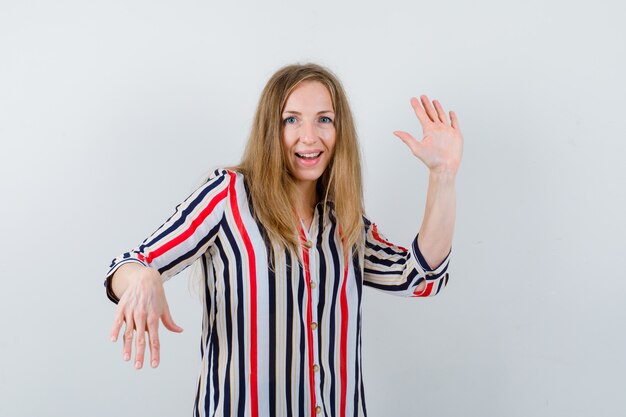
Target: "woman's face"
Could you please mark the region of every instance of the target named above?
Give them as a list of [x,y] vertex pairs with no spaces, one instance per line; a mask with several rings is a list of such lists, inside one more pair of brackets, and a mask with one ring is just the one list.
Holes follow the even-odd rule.
[[283,131],[283,141],[286,163],[291,173],[299,184],[304,185],[308,182],[316,182],[321,176],[328,165],[332,155],[335,143],[335,115],[330,94],[326,86],[317,81],[303,81],[292,91],[288,98],[282,115]]

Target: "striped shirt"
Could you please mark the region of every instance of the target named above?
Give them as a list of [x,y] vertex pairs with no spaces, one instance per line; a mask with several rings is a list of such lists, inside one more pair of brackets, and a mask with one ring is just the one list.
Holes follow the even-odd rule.
[[[409,297],[435,296],[447,283],[450,252],[436,269],[429,267],[418,247],[416,235],[409,250],[390,243],[365,216],[362,243],[351,260],[344,259],[339,228],[330,201],[325,211],[322,203],[318,204],[309,230],[301,223],[301,259],[285,253],[280,263],[268,257],[270,245],[264,228],[253,216],[253,209],[242,173],[217,169],[208,180],[179,205],[169,219],[137,247],[113,259],[105,281],[108,296],[114,303],[119,301],[111,290],[109,277],[124,263],[135,262],[157,269],[164,282],[200,258],[203,276],[203,320],[200,350],[201,360],[193,411],[193,416],[366,416],[361,353],[361,305],[363,284],[394,295]],[[426,284],[421,293],[415,289],[424,280]]]

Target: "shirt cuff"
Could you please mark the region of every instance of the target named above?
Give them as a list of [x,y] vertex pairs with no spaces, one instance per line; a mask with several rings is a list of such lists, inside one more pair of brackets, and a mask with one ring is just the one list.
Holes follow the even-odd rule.
[[433,295],[439,292],[443,286],[447,285],[448,274],[447,272],[451,254],[451,249],[439,265],[435,268],[431,267],[425,259],[418,245],[418,234],[412,243],[411,249],[415,260],[416,261],[419,277],[416,283],[417,286],[425,281],[424,289],[420,292],[415,292],[412,296],[426,296]]
[[112,288],[112,278],[114,274],[120,266],[129,262],[135,262],[147,267],[148,265],[144,262],[138,259],[134,258],[126,258],[119,262],[114,264],[109,270],[105,278],[104,282],[104,286],[106,290],[106,295],[113,303],[118,304],[119,298],[115,294]]

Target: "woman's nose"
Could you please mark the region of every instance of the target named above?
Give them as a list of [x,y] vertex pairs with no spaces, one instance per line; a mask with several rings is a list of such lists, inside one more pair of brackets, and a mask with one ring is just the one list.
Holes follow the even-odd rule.
[[316,130],[314,124],[310,123],[303,123],[300,138],[301,141],[306,143],[310,143],[315,142],[316,138],[317,140],[317,135]]

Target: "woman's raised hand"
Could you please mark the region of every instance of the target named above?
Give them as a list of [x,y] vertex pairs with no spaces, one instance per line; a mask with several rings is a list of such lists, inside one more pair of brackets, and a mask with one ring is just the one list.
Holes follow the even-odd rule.
[[158,333],[159,319],[168,330],[179,333],[184,330],[173,321],[170,313],[160,275],[157,270],[136,264],[126,264],[116,271],[117,287],[123,289],[115,291],[122,294],[117,306],[115,321],[111,331],[110,338],[113,342],[117,341],[122,325],[125,322],[125,329],[123,335],[123,359],[129,362],[131,355],[133,338],[135,334],[135,358],[134,365],[137,370],[143,366],[146,344],[146,332],[148,332],[148,338],[150,349],[151,367],[157,367],[160,360],[160,345]]
[[463,147],[463,136],[460,130],[459,123],[455,113],[451,110],[449,120],[442,106],[437,100],[433,100],[432,104],[426,95],[420,95],[421,102],[416,97],[411,97],[411,104],[422,126],[423,138],[419,142],[408,133],[403,131],[392,132],[397,136],[409,147],[414,155],[424,162],[431,172],[440,173],[456,174],[460,165]]

